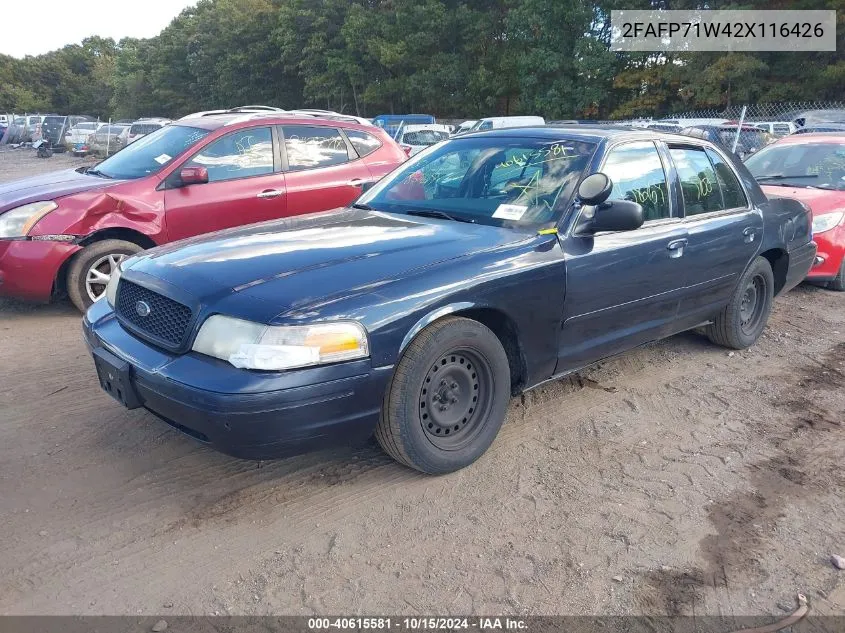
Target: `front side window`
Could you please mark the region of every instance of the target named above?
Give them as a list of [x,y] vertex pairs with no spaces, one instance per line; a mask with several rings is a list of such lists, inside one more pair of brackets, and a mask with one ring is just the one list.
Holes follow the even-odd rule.
[[[96,169],[97,173],[109,178],[124,179],[140,178],[158,172],[178,156],[209,134],[209,130],[172,124],[138,140],[99,164]],[[106,132],[102,127],[97,132]]]
[[500,226],[533,226],[558,219],[573,195],[575,188],[596,148],[594,143],[564,139],[551,141],[541,139],[483,138],[456,138],[414,157],[364,195],[359,201],[381,211],[411,214],[445,215],[446,219]]
[[703,148],[690,148],[676,147],[669,150],[680,180],[686,216],[701,214],[724,209],[721,193],[715,171]]
[[845,143],[791,143],[771,145],[752,156],[744,163],[759,184],[795,187],[809,187],[840,190],[845,189]]
[[346,129],[346,135],[359,157],[365,157],[378,149],[381,145],[381,141],[372,135],[358,130]]
[[282,126],[289,171],[296,171],[342,164],[349,160],[347,145],[339,131],[335,128],[312,126],[299,125],[295,126]]
[[207,169],[209,182],[222,181],[270,174],[274,172],[272,130],[268,127],[242,129],[226,135],[210,143],[185,164],[184,167],[203,167]]
[[611,180],[613,188],[609,199],[628,200],[640,204],[643,208],[643,213],[645,221],[669,218],[671,214],[666,177],[660,157],[654,144],[650,141],[624,144],[610,151],[602,170]]

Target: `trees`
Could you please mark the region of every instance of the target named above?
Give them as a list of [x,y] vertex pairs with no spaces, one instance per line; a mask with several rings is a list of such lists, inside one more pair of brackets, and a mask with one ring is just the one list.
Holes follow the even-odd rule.
[[[262,102],[287,108],[316,106],[369,117],[382,112],[427,112],[442,117],[474,117],[501,114],[540,114],[550,119],[655,116],[699,108],[718,108],[749,101],[844,99],[845,60],[840,53],[616,53],[609,51],[609,15],[614,8],[694,8],[699,0],[332,0],[203,0],[185,10],[158,35],[146,40],[90,38],[42,56],[17,59],[0,56],[0,111],[49,110],[126,118],[141,116],[180,116],[192,111]],[[740,0],[708,0],[710,8],[732,8]],[[742,0],[743,7],[768,8],[771,0]],[[822,0],[830,7],[843,6],[844,0]],[[845,11],[839,12],[840,30],[845,32]],[[845,44],[845,35],[839,34],[840,51]],[[800,0],[803,4],[816,6],[813,0]]]

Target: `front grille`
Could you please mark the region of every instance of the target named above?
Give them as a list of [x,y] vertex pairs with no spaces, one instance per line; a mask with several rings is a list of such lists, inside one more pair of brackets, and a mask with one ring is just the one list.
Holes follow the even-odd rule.
[[[116,313],[120,319],[130,324],[143,335],[147,335],[155,342],[163,342],[175,349],[182,344],[193,313],[190,308],[176,301],[129,281],[123,279],[119,281],[116,303]],[[142,317],[143,309],[139,312],[139,308],[143,302],[150,309],[147,315]]]

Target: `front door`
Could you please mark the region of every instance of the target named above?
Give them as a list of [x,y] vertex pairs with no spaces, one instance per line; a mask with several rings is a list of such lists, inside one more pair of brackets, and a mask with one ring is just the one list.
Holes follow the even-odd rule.
[[[166,227],[169,240],[175,240],[207,232],[283,217],[287,207],[285,179],[277,153],[274,149],[273,128],[266,126],[239,129],[208,143],[176,170],[165,192]],[[210,180],[206,183],[178,186],[178,172],[185,167],[205,167]]]
[[611,198],[635,201],[644,207],[645,224],[637,230],[566,237],[563,243],[566,258],[567,282],[562,329],[559,344],[557,373],[572,371],[597,360],[661,337],[667,330],[676,316],[685,281],[685,250],[687,243],[687,231],[678,215],[662,160],[653,141],[625,143],[611,149],[601,170],[609,176],[613,184]]

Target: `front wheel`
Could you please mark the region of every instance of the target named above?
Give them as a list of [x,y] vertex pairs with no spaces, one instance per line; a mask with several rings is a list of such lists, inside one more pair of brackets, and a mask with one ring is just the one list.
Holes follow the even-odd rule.
[[103,240],[92,244],[77,253],[68,271],[67,282],[68,295],[76,307],[83,312],[91,305],[105,295],[106,285],[119,264],[128,257],[144,249],[131,242],[120,240]]
[[841,292],[845,290],[845,257],[843,257],[843,260],[840,266],[839,272],[835,278],[827,284],[827,287],[832,290]]
[[709,339],[716,344],[733,349],[744,349],[755,343],[765,328],[771,310],[774,293],[774,278],[770,263],[764,257],[757,257],[743,274],[728,304],[716,317],[713,323],[707,326],[706,333]]
[[449,473],[465,467],[477,460],[493,442],[504,420],[510,396],[510,371],[507,355],[495,334],[480,322],[458,317],[448,317],[437,321],[423,330],[409,345],[397,366],[383,402],[381,417],[376,429],[376,438],[384,450],[400,463],[429,474]]

